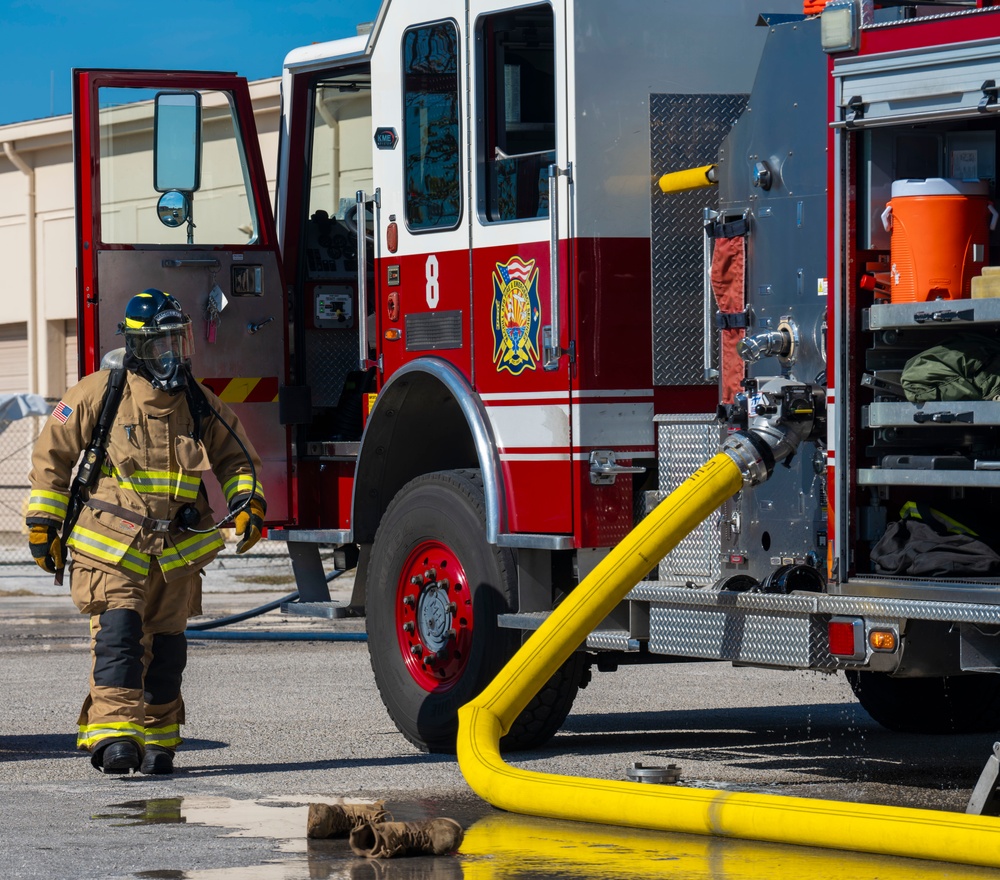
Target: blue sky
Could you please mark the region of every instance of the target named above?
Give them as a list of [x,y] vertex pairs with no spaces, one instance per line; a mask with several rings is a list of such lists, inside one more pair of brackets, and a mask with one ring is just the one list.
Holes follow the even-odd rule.
[[71,112],[71,70],[75,67],[232,70],[252,80],[279,75],[287,51],[306,44],[355,35],[357,23],[374,20],[381,2],[375,0],[158,0],[0,0],[0,125]]

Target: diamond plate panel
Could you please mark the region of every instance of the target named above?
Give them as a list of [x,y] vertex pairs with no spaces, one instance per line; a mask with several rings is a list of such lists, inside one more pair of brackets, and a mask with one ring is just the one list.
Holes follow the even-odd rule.
[[650,651],[655,653],[716,659],[763,665],[818,668],[837,666],[826,651],[826,620],[791,614],[758,613],[735,607],[693,607],[679,608],[654,604],[650,608]]
[[715,163],[723,139],[745,106],[746,95],[652,94],[650,98],[650,142],[653,185],[651,195],[651,236],[652,240],[654,383],[661,385],[705,384],[703,357],[703,208],[717,206],[716,188],[699,189],[690,192],[664,195],[655,183],[663,173]]
[[[718,451],[720,443],[720,425],[714,417],[704,414],[674,414],[656,416],[657,425],[659,500],[674,490]],[[662,580],[683,583],[690,581],[702,584],[714,583],[720,576],[720,534],[718,516],[711,516],[698,526],[659,564],[659,576]]]
[[867,618],[916,619],[1000,625],[1000,604],[936,601],[858,596],[846,596],[817,593],[776,594],[689,589],[663,582],[643,582],[632,589],[626,598],[635,601],[645,601],[670,607],[693,606],[724,606],[754,613],[771,612],[817,615],[853,615]]
[[347,373],[358,368],[359,353],[357,331],[346,331],[314,329],[305,332],[306,371],[307,379],[312,389],[312,405],[316,407],[337,406]]

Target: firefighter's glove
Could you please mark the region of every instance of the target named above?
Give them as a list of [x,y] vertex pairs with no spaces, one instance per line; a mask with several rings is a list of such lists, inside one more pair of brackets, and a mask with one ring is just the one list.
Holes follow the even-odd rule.
[[29,536],[29,543],[33,559],[42,569],[49,573],[54,573],[64,567],[63,550],[61,541],[56,526],[37,524],[30,527]]
[[236,514],[234,521],[235,533],[242,538],[237,544],[236,550],[238,554],[246,552],[260,539],[265,509],[263,503],[255,496],[250,502],[248,506]]

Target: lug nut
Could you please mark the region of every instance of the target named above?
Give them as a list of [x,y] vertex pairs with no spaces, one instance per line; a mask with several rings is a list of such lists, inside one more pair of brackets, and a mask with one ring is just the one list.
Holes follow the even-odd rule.
[[414,575],[410,578],[410,582],[412,585],[419,586],[423,583],[422,582],[419,576]]
[[446,638],[449,640],[455,640],[457,637],[457,632],[453,627],[447,631]]
[[410,607],[414,606],[415,602],[415,598],[411,595],[406,595],[403,599],[403,605]]
[[403,624],[403,628],[404,632],[411,633],[414,631],[415,627],[414,623],[412,621],[408,621]]
[[414,656],[420,656],[423,650],[421,645],[418,644],[411,646],[410,651]]
[[438,655],[434,652],[429,652],[422,657],[424,664],[430,664],[436,659]]
[[447,607],[448,613],[453,614],[457,613],[457,604],[453,602],[450,602]]

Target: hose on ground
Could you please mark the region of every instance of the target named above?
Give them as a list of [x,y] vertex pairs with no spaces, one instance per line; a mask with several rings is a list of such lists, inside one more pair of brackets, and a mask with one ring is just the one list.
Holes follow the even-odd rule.
[[[189,639],[243,641],[367,641],[366,633],[340,632],[318,632],[298,631],[294,632],[264,631],[210,632],[213,630],[246,620],[277,609],[284,604],[297,601],[300,592],[296,590],[281,598],[249,610],[224,617],[189,625],[185,631],[185,636]],[[346,572],[346,570],[335,570],[325,577],[327,584]]]

